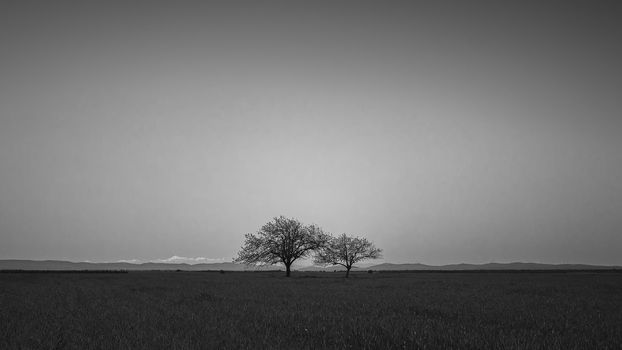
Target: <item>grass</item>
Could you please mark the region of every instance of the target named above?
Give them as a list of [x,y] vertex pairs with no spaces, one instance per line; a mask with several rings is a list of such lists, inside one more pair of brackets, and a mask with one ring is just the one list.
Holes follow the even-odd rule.
[[344,348],[364,349],[622,349],[622,273],[605,272],[561,273],[355,273],[347,280],[339,273],[295,273],[288,279],[279,272],[212,273],[208,272],[131,272],[126,274],[58,273],[0,273],[0,349],[290,349]]

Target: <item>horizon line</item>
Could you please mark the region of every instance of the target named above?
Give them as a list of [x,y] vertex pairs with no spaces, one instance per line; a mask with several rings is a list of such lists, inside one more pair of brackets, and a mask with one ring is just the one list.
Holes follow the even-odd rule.
[[[190,265],[188,266],[205,265],[232,264],[254,266],[249,264],[237,263],[231,260],[227,260],[207,262],[199,262],[193,263],[178,261],[166,261],[170,259],[157,259],[146,261],[140,261],[136,259],[131,260],[103,261],[98,262],[86,260],[80,261],[56,259],[24,259],[10,258],[8,259],[0,259],[0,261],[20,261],[43,262],[62,262],[78,264],[82,263],[91,264],[125,264],[138,265],[153,264],[176,265]],[[524,264],[547,265],[580,265],[591,266],[614,267],[622,267],[622,265],[610,264],[586,263],[570,262],[558,263],[554,263],[527,261],[518,261],[502,262],[494,261],[482,263],[464,263],[466,262],[441,264],[438,265],[419,262],[394,262],[384,261],[376,264],[364,263],[360,264],[358,268],[364,268],[381,265],[421,265],[431,267],[442,267],[460,265],[464,265],[481,266],[495,264],[501,265]],[[301,265],[302,268],[309,267],[324,267],[326,268],[333,267],[333,265],[325,265],[309,264],[307,265]],[[274,264],[266,264],[266,266],[273,265],[279,265],[279,263]],[[217,259],[208,259],[211,260],[219,260]]]

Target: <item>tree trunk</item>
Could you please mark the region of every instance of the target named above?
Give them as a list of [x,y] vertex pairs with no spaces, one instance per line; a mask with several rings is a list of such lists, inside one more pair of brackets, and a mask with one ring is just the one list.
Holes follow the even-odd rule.
[[347,271],[346,269],[346,276],[344,277],[348,278],[349,276],[350,271],[351,267],[346,267]]
[[291,264],[285,264],[286,270],[286,277],[290,277],[291,269],[290,270]]

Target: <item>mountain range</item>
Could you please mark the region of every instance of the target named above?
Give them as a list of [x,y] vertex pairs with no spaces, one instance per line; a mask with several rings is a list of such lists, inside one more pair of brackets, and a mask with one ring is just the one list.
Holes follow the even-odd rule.
[[[258,267],[230,262],[189,264],[183,263],[156,263],[150,262],[138,264],[123,262],[107,262],[103,263],[83,262],[74,262],[54,260],[11,260],[0,260],[0,270],[48,270],[52,271],[71,270],[120,270],[137,271],[160,270],[207,271],[252,271],[275,270],[281,269],[281,265],[263,266]],[[622,269],[622,266],[611,266],[576,264],[550,264],[513,262],[511,263],[462,264],[455,264],[436,266],[416,263],[402,264],[384,263],[360,268],[354,267],[353,270],[395,271],[464,271],[487,270],[581,270]],[[344,270],[343,266],[307,266],[293,269],[300,271],[323,271]]]

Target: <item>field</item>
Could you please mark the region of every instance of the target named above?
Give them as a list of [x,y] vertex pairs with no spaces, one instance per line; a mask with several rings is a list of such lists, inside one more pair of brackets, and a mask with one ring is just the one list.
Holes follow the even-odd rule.
[[407,272],[355,273],[347,281],[341,273],[295,273],[288,279],[279,272],[130,272],[119,273],[0,273],[0,349],[254,349],[263,348],[286,349],[346,348],[361,349],[618,349],[622,349],[622,273],[608,272],[534,273],[423,273]]

